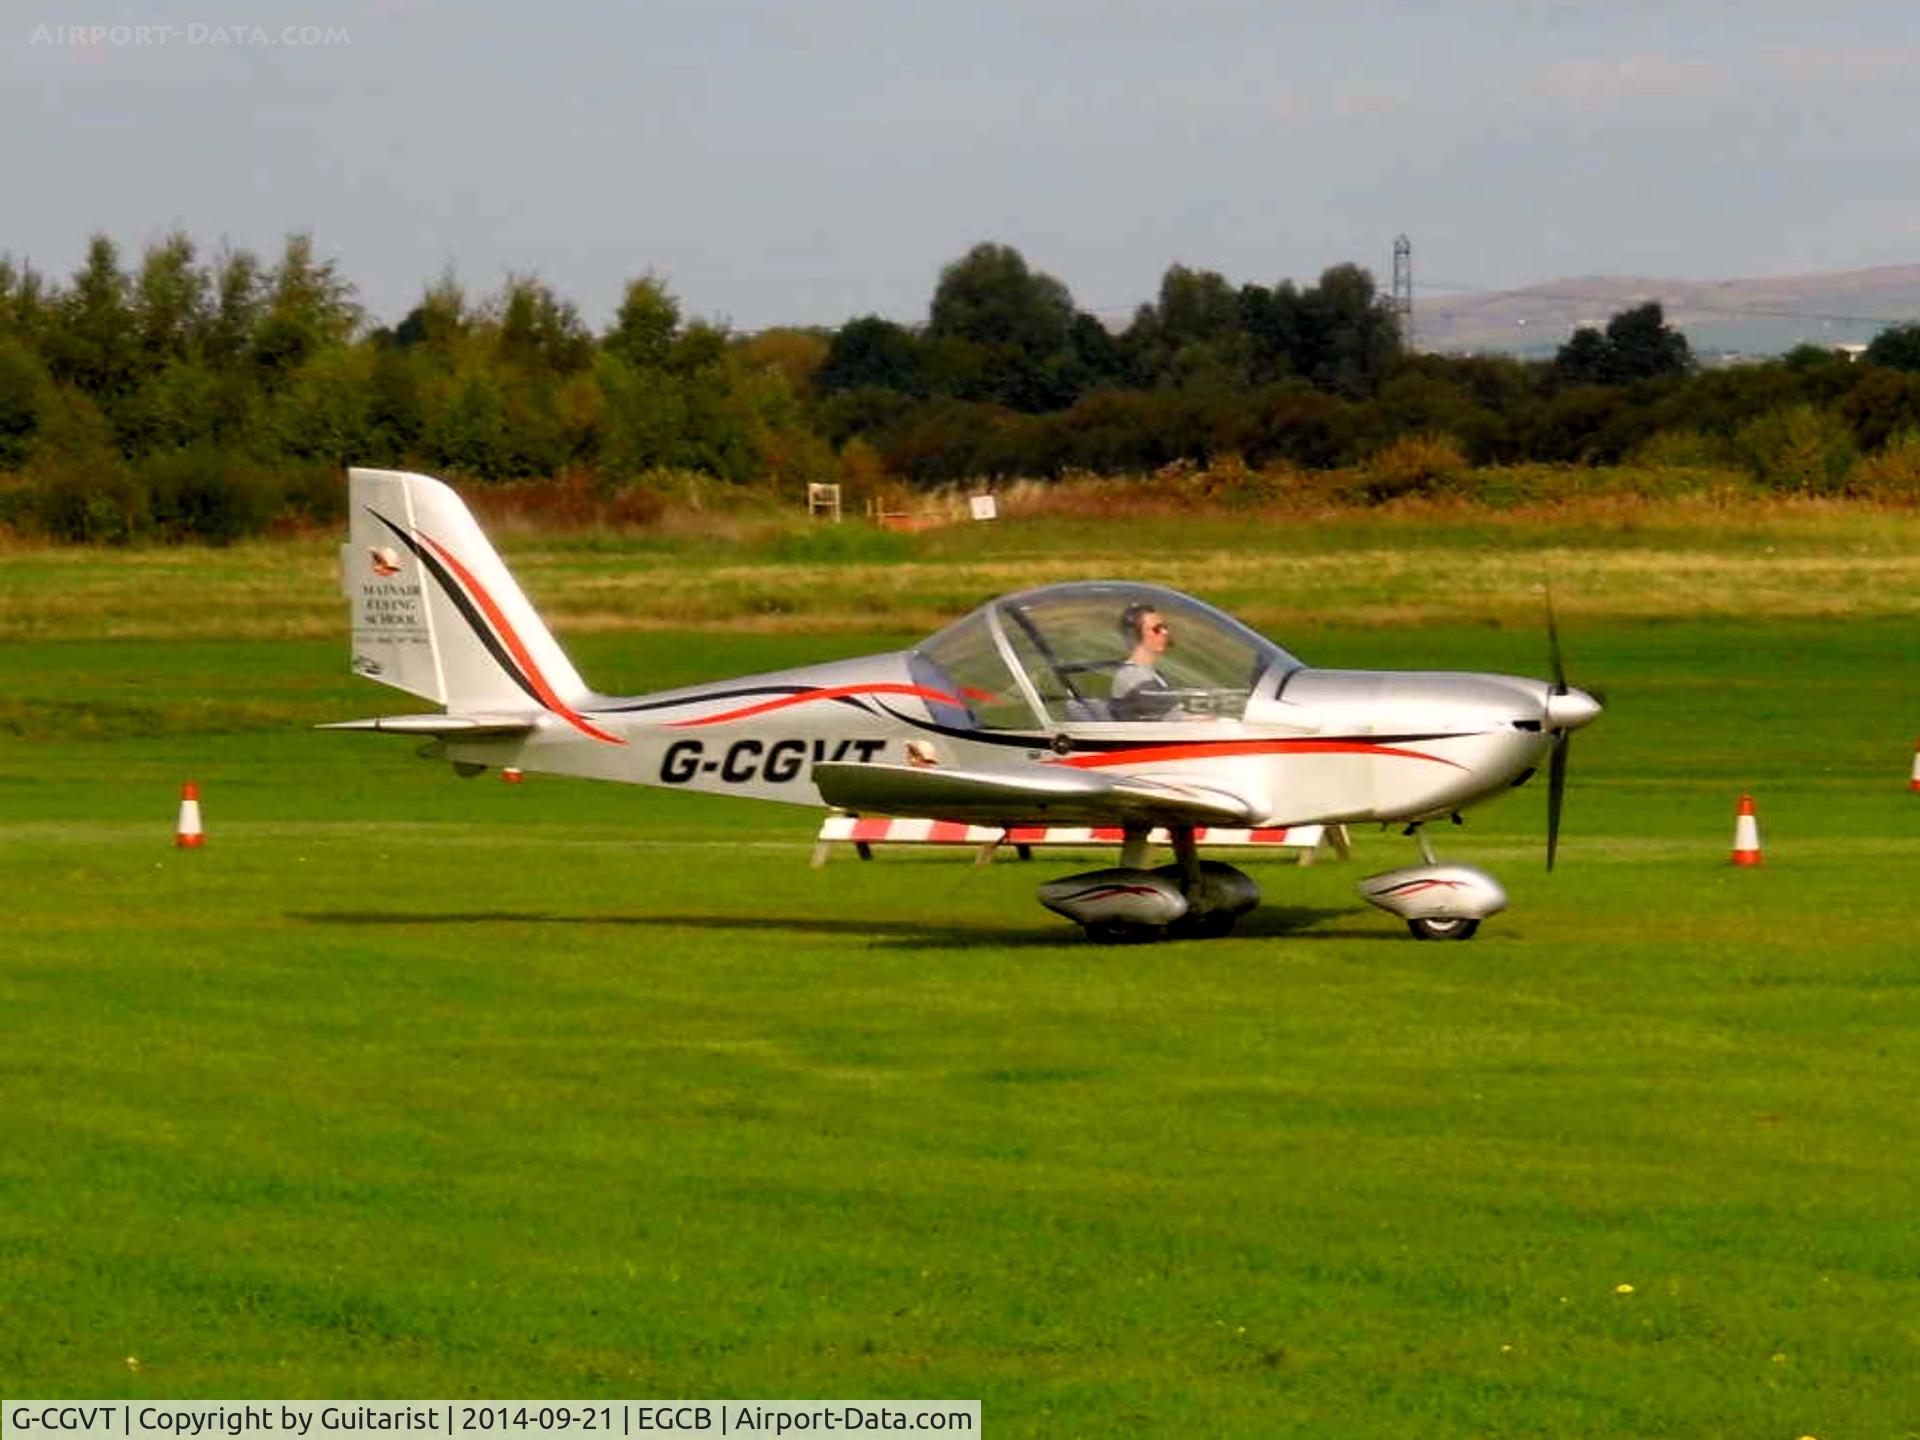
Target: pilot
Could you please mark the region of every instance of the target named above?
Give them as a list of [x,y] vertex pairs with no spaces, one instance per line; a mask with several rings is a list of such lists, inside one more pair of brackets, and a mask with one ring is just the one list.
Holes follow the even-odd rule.
[[1118,721],[1168,718],[1179,702],[1157,668],[1157,662],[1172,643],[1171,631],[1162,615],[1149,603],[1129,604],[1120,616],[1119,629],[1133,647],[1126,661],[1115,670],[1111,683],[1112,713]]

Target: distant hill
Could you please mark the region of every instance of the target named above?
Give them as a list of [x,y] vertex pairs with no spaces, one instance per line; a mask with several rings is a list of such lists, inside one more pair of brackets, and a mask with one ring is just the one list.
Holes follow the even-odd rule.
[[1606,276],[1574,277],[1505,292],[1416,294],[1415,316],[1417,348],[1448,353],[1493,352],[1549,357],[1578,325],[1602,326],[1614,314],[1652,299],[1662,302],[1668,322],[1684,330],[1696,353],[1706,360],[1728,355],[1773,355],[1802,344],[1865,343],[1890,323],[1920,320],[1920,264],[1810,275],[1708,282]]

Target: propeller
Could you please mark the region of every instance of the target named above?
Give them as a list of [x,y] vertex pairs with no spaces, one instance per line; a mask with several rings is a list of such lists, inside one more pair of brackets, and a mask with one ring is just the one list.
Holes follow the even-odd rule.
[[1554,870],[1559,832],[1565,796],[1570,740],[1567,732],[1562,731],[1558,736],[1551,756],[1549,774],[1546,867],[1549,872]]
[[1555,736],[1549,771],[1546,866],[1550,873],[1554,868],[1567,783],[1571,731],[1591,721],[1600,713],[1602,702],[1598,697],[1574,689],[1568,685],[1550,587],[1545,592],[1546,619],[1552,682],[1546,707],[1546,723]]
[[[1559,832],[1564,803],[1570,742],[1570,732],[1561,730],[1557,732],[1549,771],[1546,866],[1549,873],[1555,865]],[[1548,709],[1551,713],[1551,698],[1566,695],[1569,691],[1550,588],[1545,591],[1545,603],[1550,665],[1553,681]]]

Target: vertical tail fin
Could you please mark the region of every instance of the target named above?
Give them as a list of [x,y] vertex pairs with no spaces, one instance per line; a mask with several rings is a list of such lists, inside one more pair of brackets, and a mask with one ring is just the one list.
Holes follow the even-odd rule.
[[352,607],[352,666],[358,674],[444,705],[452,712],[518,711],[538,707],[571,718],[590,693],[458,496],[442,482],[420,474],[356,468],[349,471],[349,542],[342,552],[342,583]]

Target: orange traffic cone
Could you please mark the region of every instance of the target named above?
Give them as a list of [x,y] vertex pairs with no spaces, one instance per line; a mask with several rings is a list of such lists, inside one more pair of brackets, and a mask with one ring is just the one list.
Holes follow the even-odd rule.
[[1910,781],[1910,791],[1915,792],[1920,792],[1920,740],[1916,740],[1915,752]]
[[523,771],[514,767],[503,767],[500,772],[501,780],[505,783],[514,784],[523,783],[524,779]]
[[1737,811],[1736,827],[1731,860],[1735,866],[1756,866],[1762,863],[1762,854],[1753,799],[1749,794],[1743,794],[1740,798]]
[[197,785],[189,780],[183,787],[176,829],[175,844],[177,848],[201,848],[204,841]]

